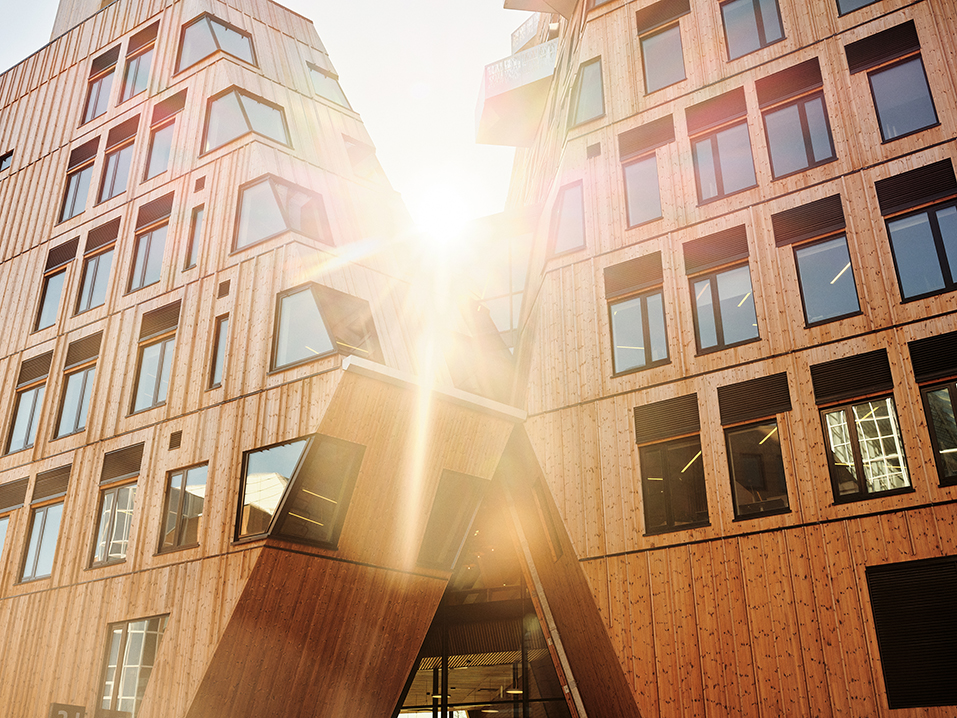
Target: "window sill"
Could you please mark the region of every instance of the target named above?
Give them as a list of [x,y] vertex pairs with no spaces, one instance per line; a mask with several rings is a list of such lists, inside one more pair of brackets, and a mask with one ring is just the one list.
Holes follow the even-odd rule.
[[680,80],[658,88],[648,91],[646,88],[644,95],[646,97],[666,89],[674,87],[686,81],[687,77]]
[[733,344],[729,344],[697,350],[696,357],[704,356],[729,349],[735,348],[762,341],[762,338],[759,336],[754,338],[741,341]]
[[903,495],[905,494],[916,493],[916,489],[912,486],[897,489],[867,494],[857,494],[840,497],[835,497],[834,502],[834,506],[881,498],[883,497]]
[[830,158],[807,166],[803,168],[781,175],[774,175],[772,169],[772,182],[792,178],[799,174],[831,164],[837,161],[837,157],[836,155]]
[[774,41],[761,46],[753,50],[738,56],[732,57],[729,54],[727,62],[734,62],[740,59],[745,58],[782,42],[787,39],[783,34],[783,28],[782,30],[782,37]]
[[698,207],[702,207],[716,202],[748,191],[758,187],[757,181],[754,184],[731,193],[728,193],[716,196],[712,198],[701,199],[699,195]]
[[906,304],[946,294],[957,290],[957,283],[953,286],[948,287],[932,292],[904,298],[902,295],[901,304]]
[[670,365],[672,363],[670,357],[668,359],[655,362],[650,364],[624,370],[612,374],[611,379],[619,378],[635,374],[664,366]]
[[566,132],[566,135],[570,133],[575,130],[595,121],[606,117],[606,113],[602,112],[601,114],[596,116],[585,119],[574,124],[569,126]]
[[670,527],[653,531],[646,531],[644,534],[645,537],[650,537],[664,535],[678,532],[688,530],[711,526],[710,520],[704,522],[684,525],[677,527]]
[[630,224],[625,228],[628,230],[636,229],[653,223],[663,219],[662,215],[658,216],[636,224]]
[[137,410],[132,411],[126,416],[133,416],[144,413],[157,408],[165,406],[166,402],[164,402],[147,407]]
[[905,134],[899,135],[889,139],[884,139],[882,133],[882,140],[881,144],[884,145],[912,136],[921,132],[942,126],[938,118],[938,121],[933,124],[918,128]]
[[235,137],[222,144],[204,151],[199,154],[199,159],[202,159],[228,146],[245,138],[252,136],[266,140],[271,143],[293,150],[295,149],[291,143],[285,143],[268,136],[255,131],[248,131]]
[[161,549],[154,553],[154,557],[158,557],[176,553],[179,552],[192,549],[199,548],[200,544],[198,543]]
[[864,315],[863,310],[858,310],[858,311],[812,322],[805,322],[805,329],[811,329],[825,325],[834,322]]
[[792,513],[792,509],[788,506],[765,511],[753,513],[747,515],[739,516],[736,515],[732,522],[734,523],[751,521],[766,517],[782,515]]
[[265,375],[270,376],[292,369],[310,364],[337,355],[342,356],[338,351],[334,350],[333,351],[303,360],[269,369]]
[[125,558],[109,561],[92,564],[83,570],[92,571],[105,568],[112,566],[122,565],[126,563],[127,559]]

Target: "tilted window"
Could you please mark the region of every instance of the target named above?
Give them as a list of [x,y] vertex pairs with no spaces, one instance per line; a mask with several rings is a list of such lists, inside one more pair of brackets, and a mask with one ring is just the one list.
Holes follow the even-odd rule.
[[105,455],[100,481],[101,487],[97,530],[94,538],[91,565],[95,567],[125,561],[127,554],[137,486],[135,482],[140,470],[144,445],[141,443],[111,452]]
[[638,35],[640,41],[645,92],[648,94],[686,79],[679,19],[691,12],[688,0],[662,0],[638,11],[636,15]]
[[215,318],[214,340],[210,369],[209,386],[211,388],[219,386],[222,384],[229,331],[229,315],[225,315]]
[[104,710],[116,711],[133,718],[138,714],[168,621],[168,615],[110,624],[108,631],[109,637],[104,662],[101,697],[98,704]]
[[585,245],[584,205],[582,181],[560,188],[553,210],[550,243],[551,254],[556,255],[579,249]]
[[324,203],[320,195],[272,176],[266,176],[242,187],[240,193],[234,250],[239,250],[274,237],[286,231],[292,231],[332,246],[333,242]]
[[453,570],[468,538],[471,527],[490,482],[479,477],[443,469],[426,526],[417,560],[418,564],[443,570]]
[[175,346],[175,334],[179,319],[180,302],[178,301],[144,314],[142,319],[135,382],[135,391],[131,410],[133,414],[166,403]]
[[194,546],[199,544],[199,528],[204,509],[208,469],[207,463],[170,472],[167,477],[167,487],[163,515],[163,523],[160,547],[161,552]]
[[255,133],[288,146],[290,142],[284,112],[280,106],[236,88],[231,89],[209,100],[206,126],[203,144],[203,152],[209,152],[249,133]]
[[746,102],[743,87],[686,109],[687,122],[692,145],[699,201],[705,202],[741,191],[756,185],[756,181],[747,120]]
[[649,254],[604,269],[605,293],[609,308],[613,350],[613,366],[615,374],[661,365],[668,362],[669,358],[663,296],[661,286],[663,279],[660,251]]
[[332,102],[351,110],[352,109],[338,81],[338,76],[332,72],[318,67],[309,63],[308,67],[311,79],[316,94]]
[[68,164],[66,182],[59,218],[59,222],[65,221],[83,212],[86,208],[92,176],[94,161],[98,150],[99,138],[95,138],[72,150]]
[[58,316],[61,296],[67,273],[68,266],[75,257],[78,242],[76,238],[60,244],[49,252],[43,278],[39,305],[34,327],[35,331],[52,326],[56,323]]
[[108,111],[115,67],[119,56],[120,47],[116,46],[93,60],[91,68],[86,100],[81,124],[85,124]]
[[195,266],[197,262],[202,235],[204,215],[204,204],[196,207],[192,210],[190,226],[190,232],[184,269],[188,269]]
[[156,22],[131,37],[127,51],[127,56],[120,102],[124,102],[146,90],[150,72],[159,22]]
[[12,166],[12,161],[14,152],[11,150],[0,155],[0,171],[4,171],[8,169]]
[[585,63],[580,67],[571,104],[572,112],[569,125],[575,126],[604,115],[604,104],[601,65],[601,58],[596,58]]
[[673,117],[669,115],[623,133],[619,135],[619,152],[623,165],[624,180],[627,205],[628,226],[633,227],[661,217],[661,203],[659,185],[659,176],[656,149],[675,140]]
[[33,446],[36,438],[44,396],[46,382],[52,357],[52,351],[23,361],[18,375],[17,392],[10,432],[7,440],[6,453],[13,453]]
[[183,28],[177,67],[178,72],[219,51],[221,51],[251,64],[256,64],[251,34],[242,30],[208,14],[204,14]]
[[721,5],[721,10],[728,50],[729,59],[733,60],[783,39],[784,35],[779,8],[776,0],[732,0]]

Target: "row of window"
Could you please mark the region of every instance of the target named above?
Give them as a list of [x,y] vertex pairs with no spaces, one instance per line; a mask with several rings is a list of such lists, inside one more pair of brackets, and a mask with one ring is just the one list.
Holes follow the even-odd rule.
[[[767,142],[772,177],[778,179],[837,159],[824,99],[822,75],[817,57],[755,82]],[[939,124],[921,56],[914,22],[910,21],[845,46],[851,73],[867,71],[883,141],[890,141]],[[699,203],[705,203],[756,186],[756,178],[749,131],[744,87],[687,108],[685,112],[691,146]],[[675,140],[673,119],[670,115],[618,136],[630,228],[661,217],[661,210],[656,149]],[[574,125],[603,115],[600,57],[581,66],[572,105],[572,117]],[[560,252],[573,246],[555,240],[554,251]]]
[[[839,503],[912,490],[892,392],[893,384],[885,350],[811,366],[812,384],[820,414],[834,501]],[[707,525],[709,520],[696,394],[636,407],[635,413],[646,532],[650,534]],[[791,407],[786,373],[719,387],[718,398],[727,452],[735,519],[742,519],[791,511],[782,453],[779,420]],[[957,485],[957,422],[954,411],[957,387],[952,378],[944,383],[931,377],[957,369],[953,352],[942,357],[933,354],[957,347],[957,332],[910,343],[916,377],[919,381],[941,486]]]

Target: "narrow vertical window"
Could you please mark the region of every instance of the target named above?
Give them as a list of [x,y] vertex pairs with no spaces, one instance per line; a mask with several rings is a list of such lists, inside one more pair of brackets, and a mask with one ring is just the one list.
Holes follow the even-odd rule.
[[186,259],[184,269],[188,269],[196,266],[198,258],[199,248],[201,243],[204,214],[204,204],[193,209],[191,219],[189,240]]
[[601,66],[601,58],[595,58],[582,65],[580,68],[571,105],[573,113],[570,125],[575,126],[604,115],[604,105]]
[[636,18],[641,54],[645,95],[683,81],[686,77],[680,28],[680,18],[690,13],[690,3],[686,0],[661,0],[638,11]]
[[71,151],[67,170],[66,183],[59,218],[60,223],[81,213],[85,210],[91,183],[94,161],[98,150],[99,138],[87,142]]
[[204,508],[208,465],[203,464],[171,472],[167,476],[167,486],[160,551],[167,551],[199,545],[199,527]]
[[168,615],[154,617],[109,625],[107,647],[104,663],[101,695],[99,699],[99,708],[123,714],[132,718],[136,718],[152,672],[168,621]]
[[699,199],[702,203],[741,191],[757,185],[751,149],[743,87],[720,96],[691,107],[686,110],[689,132],[691,139]]
[[120,103],[124,102],[146,90],[148,82],[159,23],[157,22],[132,36],[129,42]]
[[582,181],[562,187],[559,192],[554,206],[551,233],[551,254],[555,255],[578,249],[585,245],[584,201]]
[[134,413],[161,405],[166,402],[175,347],[175,335],[179,317],[180,305],[178,301],[144,314],[141,325],[136,372],[134,381],[135,389],[131,410]]
[[608,301],[613,350],[613,367],[615,375],[667,363],[669,358],[663,295],[661,289],[663,278],[660,252],[654,252],[604,269],[605,296]]
[[20,578],[22,582],[48,577],[52,574],[52,570],[63,509],[63,501],[34,509],[32,514],[27,549]]
[[908,342],[914,377],[921,389],[924,411],[941,486],[948,486],[957,484],[957,393],[957,384],[953,381],[957,374],[957,331],[929,336]]
[[115,67],[119,56],[120,47],[118,45],[94,59],[92,63],[85,105],[81,125],[86,123],[105,113],[109,107],[110,98]]
[[82,431],[86,428],[86,423],[93,383],[95,376],[95,364],[65,375],[65,384],[57,430],[55,439]]
[[210,377],[209,384],[210,388],[217,387],[222,384],[223,372],[227,350],[229,327],[229,315],[224,315],[217,318],[214,333],[214,341],[210,371]]
[[148,180],[161,174],[169,169],[175,128],[175,119],[177,114],[183,110],[188,92],[184,90],[155,104],[150,125],[150,143],[144,175],[144,180]]
[[22,361],[18,377],[16,397],[10,431],[6,446],[6,453],[12,453],[34,446],[42,407],[46,381],[49,371],[53,351]]
[[159,282],[161,274],[168,224],[163,224],[155,228],[137,235],[135,241],[134,262],[128,289],[131,292]]
[[115,219],[91,230],[86,241],[84,261],[75,313],[79,314],[104,304],[106,299],[116,239],[119,227],[119,219]]
[[38,312],[34,328],[36,331],[54,325],[57,319],[61,296],[66,276],[66,268],[60,268],[44,275]]
[[108,137],[103,174],[101,179],[98,202],[103,202],[116,196],[126,191],[128,184],[133,153],[135,136],[138,128],[139,115],[124,122],[111,130]]

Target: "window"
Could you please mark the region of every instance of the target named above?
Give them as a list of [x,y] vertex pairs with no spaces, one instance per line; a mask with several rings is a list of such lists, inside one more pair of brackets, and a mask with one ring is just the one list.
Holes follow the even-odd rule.
[[941,485],[957,485],[957,423],[954,409],[957,390],[953,380],[957,375],[957,332],[951,332],[915,340],[908,343],[915,378],[921,388],[925,414]]
[[74,149],[71,153],[68,165],[66,184],[60,213],[59,222],[65,221],[83,212],[88,198],[93,169],[93,165],[98,149],[99,142],[98,137]]
[[225,358],[227,349],[229,326],[229,315],[225,315],[216,318],[214,334],[214,341],[210,371],[209,388],[221,386],[222,382]]
[[10,433],[7,440],[6,453],[12,453],[34,446],[42,406],[46,380],[49,370],[52,357],[51,351],[22,361],[17,383],[17,391]]
[[124,102],[146,90],[153,56],[154,47],[159,25],[157,22],[132,36],[127,49],[127,57],[120,102]]
[[309,70],[315,93],[328,100],[351,110],[352,108],[344,94],[338,81],[338,76],[331,72],[310,64],[308,64]]
[[836,158],[824,100],[819,62],[815,58],[801,64],[757,81],[756,87],[768,141],[772,175],[778,178],[828,162]]
[[209,103],[206,127],[203,144],[203,153],[208,152],[224,145],[231,141],[251,132],[261,135],[285,145],[290,144],[283,108],[277,105],[235,88],[211,99]]
[[939,124],[920,52],[920,44],[913,21],[908,21],[845,46],[849,69],[852,74],[866,71],[883,141],[887,142]]
[[1,155],[0,156],[0,171],[8,170],[12,166],[13,150],[11,150]]
[[62,291],[66,276],[66,268],[55,271],[44,276],[38,313],[34,329],[39,330],[51,326],[56,323]]
[[556,255],[582,248],[585,243],[584,209],[583,198],[583,186],[581,181],[562,187],[559,191],[553,210],[551,237],[551,254]]
[[203,512],[207,478],[208,464],[203,464],[169,473],[167,479],[167,489],[164,510],[164,520],[161,539],[160,552],[199,545],[199,525]]
[[166,401],[175,346],[175,333],[178,323],[180,304],[178,301],[144,314],[142,320],[135,383],[136,387],[132,408],[133,413],[164,404]]
[[293,231],[326,244],[333,244],[322,196],[272,176],[267,176],[241,187],[234,250],[239,250],[274,237],[286,231]]
[[806,322],[811,325],[861,313],[846,237],[840,236],[835,238],[796,247],[794,253]]
[[570,125],[575,126],[604,115],[604,105],[600,57],[587,62],[580,67],[571,105],[573,109]]
[[417,559],[417,564],[447,570],[453,570],[468,538],[472,525],[490,482],[484,479],[446,469],[442,471]]
[[133,153],[133,144],[138,127],[139,115],[122,123],[111,130],[108,137],[103,174],[101,180],[98,202],[103,202],[116,196],[126,191],[128,183]]
[[104,114],[108,110],[115,67],[121,49],[117,46],[94,59],[92,63],[86,102],[81,124],[84,124]]
[[138,714],[168,621],[168,615],[112,624],[108,627],[109,639],[104,660],[101,696],[98,707],[105,710],[116,711],[133,718]]
[[57,431],[56,438],[76,433],[82,431],[86,428],[86,422],[93,382],[95,375],[95,364],[69,374],[65,378],[65,385]]
[[116,238],[119,227],[119,218],[94,229],[89,233],[85,249],[84,263],[75,313],[80,313],[105,304]]
[[739,89],[692,107],[686,110],[689,132],[692,136],[692,146],[699,199],[702,203],[741,191],[756,185],[756,179],[752,157],[743,88]]
[[637,11],[637,25],[641,48],[645,93],[648,94],[672,85],[685,79],[686,75],[683,56],[679,19],[690,12],[689,0],[662,0]]
[[269,533],[292,541],[334,547],[338,540],[364,452],[362,445],[318,434],[250,451],[244,455],[242,487],[236,538],[245,538]]
[[837,0],[837,5],[839,10],[839,14],[843,15],[876,2],[879,0]]
[[0,560],[2,560],[5,538],[11,513],[24,505],[26,492],[30,478],[23,478],[0,485]]
[[721,6],[729,57],[732,60],[776,42],[784,38],[784,34],[777,0],[732,0]]
[[190,234],[185,265],[184,270],[196,266],[202,233],[204,211],[204,204],[193,209],[192,214],[190,228]]
[[613,371],[617,374],[667,363],[669,359],[663,297],[660,287],[663,280],[660,252],[655,252],[629,261],[608,267],[604,271],[605,293],[609,303],[610,321],[613,349]]
[[136,483],[116,486],[101,490],[98,526],[93,552],[92,566],[99,566],[126,561],[136,490]]
[[137,235],[135,243],[134,262],[133,269],[130,279],[128,291],[134,291],[156,283],[160,281],[166,237],[168,228],[166,223],[151,230]]
[[9,513],[8,515],[0,516],[0,560],[2,560],[3,553],[3,549],[5,544],[5,538],[7,530],[9,519]]
[[745,265],[693,278],[691,283],[694,300],[695,326],[698,348],[701,352],[725,348],[759,338],[749,268]]
[[168,170],[175,127],[175,117],[185,106],[186,90],[169,97],[155,105],[151,121],[151,129],[149,150],[147,158],[144,180],[148,180],[161,174]]
[[671,114],[622,133],[618,137],[620,158],[624,163],[623,167],[628,223],[630,228],[661,217],[661,206],[656,149],[674,141],[674,123]]
[[256,64],[252,41],[250,34],[210,15],[204,14],[183,28],[177,67],[178,72],[219,51],[223,52],[251,64]]
[[301,364],[337,352],[347,355],[352,354],[379,362],[383,360],[369,305],[367,301],[318,285],[312,284],[291,289],[279,295],[277,302],[272,369],[281,369]]
[[29,534],[29,540],[20,580],[27,581],[51,576],[59,529],[64,503],[60,502],[33,509]]

